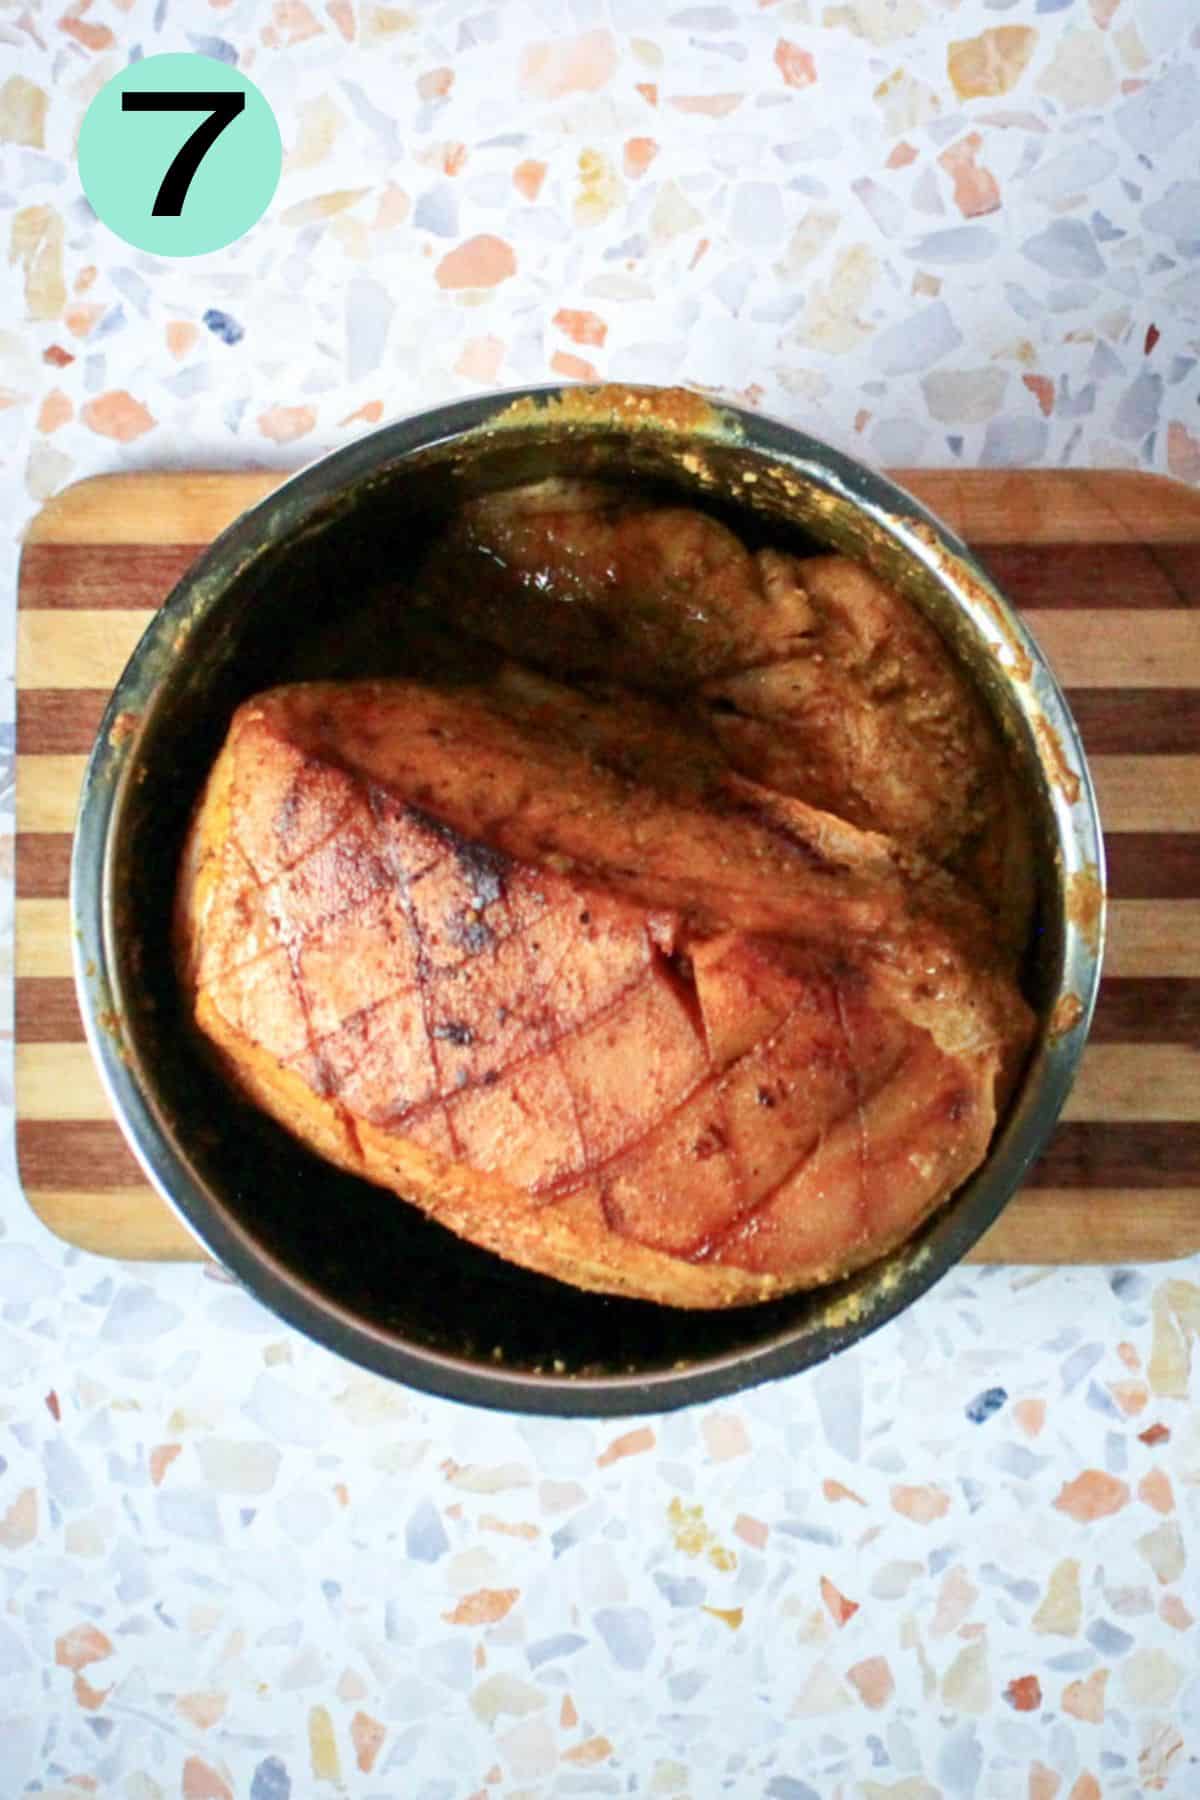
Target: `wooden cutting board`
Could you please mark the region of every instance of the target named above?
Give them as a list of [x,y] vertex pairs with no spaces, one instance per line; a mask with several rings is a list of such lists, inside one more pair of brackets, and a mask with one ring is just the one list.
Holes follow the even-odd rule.
[[[1066,1115],[1028,1184],[974,1253],[978,1261],[1044,1262],[1150,1261],[1200,1249],[1200,495],[1156,477],[1126,473],[899,471],[899,479],[970,540],[1028,619],[1068,692],[1091,759],[1106,830],[1112,904],[1110,946],[1095,1028]],[[47,505],[29,532],[21,565],[18,620],[15,1061],[18,1160],[29,1202],[53,1231],[90,1250],[127,1258],[198,1258],[204,1253],[145,1182],[115,1125],[83,1039],[72,986],[67,901],[70,836],[84,763],[107,697],[148,618],[204,544],[282,478],[274,474],[165,473],[102,477],[70,489]]]

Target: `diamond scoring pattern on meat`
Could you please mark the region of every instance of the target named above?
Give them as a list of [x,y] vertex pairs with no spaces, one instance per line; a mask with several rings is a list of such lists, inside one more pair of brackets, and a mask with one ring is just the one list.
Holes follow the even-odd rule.
[[[1029,1021],[1006,976],[975,965],[987,923],[934,868],[920,869],[886,840],[749,783],[649,711],[612,707],[513,671],[489,691],[443,691],[409,682],[314,685],[273,691],[240,709],[198,815],[180,884],[179,945],[198,1020],[242,1089],[328,1157],[397,1190],[478,1243],[579,1284],[690,1305],[740,1303],[831,1277],[901,1238],[980,1161]],[[656,743],[662,779],[646,780]]]

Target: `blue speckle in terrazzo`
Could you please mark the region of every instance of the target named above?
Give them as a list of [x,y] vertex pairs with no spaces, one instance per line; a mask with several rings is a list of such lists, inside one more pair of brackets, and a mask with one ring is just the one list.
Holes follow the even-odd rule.
[[231,346],[241,341],[245,334],[245,328],[233,317],[220,309],[210,308],[203,313],[203,322],[208,329],[225,344]]
[[284,1762],[277,1756],[272,1755],[265,1758],[255,1769],[251,1783],[249,1800],[290,1800],[292,1789],[291,1778]]
[[965,1407],[965,1415],[972,1423],[981,1424],[991,1417],[1003,1407],[1008,1397],[1006,1390],[998,1386],[983,1390]]

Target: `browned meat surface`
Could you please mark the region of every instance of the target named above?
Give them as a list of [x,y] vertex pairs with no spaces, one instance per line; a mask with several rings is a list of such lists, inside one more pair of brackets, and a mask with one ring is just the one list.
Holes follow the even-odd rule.
[[616,504],[607,490],[580,486],[563,496],[534,490],[496,496],[465,509],[427,558],[419,584],[446,615],[520,659],[572,680],[593,675],[672,695],[705,721],[731,765],[757,782],[890,838],[964,875],[987,901],[1010,948],[1018,952],[1027,939],[1033,894],[1031,845],[1015,787],[993,725],[934,630],[915,609],[866,569],[839,555],[801,558],[767,549],[752,555],[726,527],[693,509]]
[[444,689],[413,682],[314,684],[276,690],[240,708],[192,829],[178,896],[179,962],[197,1019],[239,1087],[322,1154],[413,1201],[455,1231],[511,1259],[584,1286],[686,1306],[736,1305],[832,1278],[899,1242],[979,1164],[1027,1043],[1031,1020],[1007,971],[993,961],[984,909],[918,851],[731,771],[712,736],[632,696],[622,705],[510,669],[493,686]]

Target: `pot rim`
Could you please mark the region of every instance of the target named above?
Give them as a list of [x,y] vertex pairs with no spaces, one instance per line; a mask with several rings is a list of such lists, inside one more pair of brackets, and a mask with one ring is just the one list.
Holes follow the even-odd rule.
[[[560,1415],[613,1416],[666,1409],[726,1394],[812,1366],[893,1319],[952,1268],[997,1218],[1053,1129],[1078,1067],[1098,991],[1105,928],[1104,855],[1096,798],[1078,732],[1058,684],[1031,634],[957,535],[889,478],[780,420],[688,395],[713,421],[700,427],[620,416],[618,399],[680,392],[640,386],[580,388],[548,384],[484,393],[403,417],[327,454],[290,477],[232,522],[185,573],[152,619],[113,691],[85,772],[72,855],[70,898],[75,979],[86,1035],[118,1123],[152,1185],[214,1257],[287,1322],[364,1367],[446,1398],[517,1411]],[[365,482],[399,476],[413,454],[500,431],[545,423],[545,409],[561,405],[584,434],[637,427],[684,439],[729,441],[859,512],[948,593],[954,605],[989,642],[1038,752],[1053,822],[1061,890],[1090,883],[1087,917],[1066,907],[1062,965],[1054,1000],[1073,996],[1071,1022],[1057,1033],[1045,1028],[1012,1105],[979,1170],[909,1243],[848,1283],[867,1292],[865,1306],[853,1295],[820,1326],[794,1322],[758,1344],[649,1373],[576,1376],[526,1372],[408,1342],[323,1293],[315,1276],[292,1268],[261,1242],[206,1183],[157,1101],[153,1077],[119,1027],[125,1015],[112,854],[144,723],[177,656],[178,634],[212,609],[256,558],[301,534],[335,500]]]

